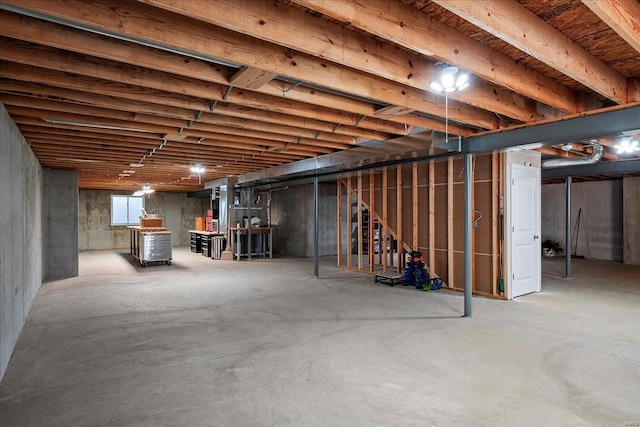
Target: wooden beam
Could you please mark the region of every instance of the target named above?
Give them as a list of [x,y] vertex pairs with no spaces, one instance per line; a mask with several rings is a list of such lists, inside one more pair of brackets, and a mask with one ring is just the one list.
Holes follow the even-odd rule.
[[[380,101],[395,105],[402,105],[434,115],[444,116],[443,103],[435,96],[424,91],[401,85],[337,64],[333,64],[323,59],[285,49],[279,46],[212,25],[182,17],[178,19],[175,14],[140,4],[121,0],[96,0],[89,3],[73,0],[69,0],[63,4],[44,0],[34,0],[29,3],[29,10],[61,17],[82,25],[89,25],[98,30],[111,31],[116,27],[119,34],[125,37],[141,39],[164,46],[188,51],[205,57],[222,59],[247,66],[257,67],[266,71],[308,82],[325,87],[331,87],[349,94],[367,98],[374,92]],[[449,116],[454,120],[487,129],[494,129],[497,125],[494,114],[460,103],[449,110]],[[140,25],[141,19],[153,21],[157,25]],[[19,7],[23,6],[19,0],[7,0],[8,3]],[[205,9],[212,9],[203,3],[193,2]],[[178,7],[191,2],[178,2]],[[117,14],[112,13],[114,9],[119,10]],[[261,55],[255,55],[255,51],[260,51]],[[200,15],[195,19],[204,19]],[[204,15],[207,11],[199,11]]]
[[640,78],[628,78],[628,103],[636,102],[640,102]]
[[[205,61],[152,48],[107,37],[20,15],[5,11],[0,11],[0,18],[4,24],[0,28],[0,34],[17,39],[100,58],[151,69],[219,84],[222,92],[230,82],[234,69],[219,65],[213,65]],[[316,89],[313,94],[298,90],[294,99],[322,106],[331,104],[335,108],[343,107],[347,111],[364,112],[371,113],[374,109],[373,105],[345,97],[329,94]],[[282,89],[274,85],[266,85],[260,93],[284,98]],[[241,86],[236,82],[235,86]]]
[[369,241],[368,245],[369,267],[370,272],[375,272],[375,214],[374,210],[375,202],[375,170],[371,169],[369,172],[369,205],[368,209],[369,217]]
[[[449,286],[456,287],[454,247],[454,238],[453,234],[454,224],[453,220],[454,214],[454,161],[452,157],[447,158],[447,244],[448,270],[449,274],[448,281]],[[459,284],[457,287],[460,288]]]
[[413,219],[412,228],[412,243],[411,250],[415,251],[418,247],[419,241],[419,198],[418,187],[419,183],[418,176],[418,163],[413,162],[412,167],[412,221]]
[[258,89],[275,78],[277,74],[268,72],[255,67],[243,67],[229,79],[229,83],[234,86],[243,87],[249,89]]
[[[171,132],[166,133],[176,133],[178,129],[187,126],[187,120],[162,117],[150,114],[140,114],[128,111],[122,111],[109,108],[104,108],[50,100],[9,94],[4,93],[0,93],[0,100],[6,105],[44,110],[49,110],[61,113],[65,112],[82,115],[88,117],[84,120],[91,120],[91,115],[100,118],[110,118],[125,121],[140,122],[162,126],[176,128]],[[129,124],[129,127],[135,128],[136,124]]]
[[429,227],[428,231],[429,257],[430,266],[435,273],[437,267],[435,257],[435,181],[435,165],[434,161],[429,161],[428,166],[428,191],[429,195],[428,206],[428,217]]
[[500,229],[500,210],[499,212],[500,191],[499,168],[500,170],[499,153],[495,152],[491,154],[491,230],[492,242],[491,246],[492,250],[492,282],[491,287],[493,296],[499,296],[498,279],[500,278],[499,271],[500,239],[499,241]]
[[326,0],[293,0],[295,3],[333,18],[419,53],[462,68],[488,81],[568,113],[575,112],[575,95],[570,89],[491,48],[424,14],[418,12],[413,8],[398,2],[383,0],[356,0],[345,2]]
[[398,259],[397,272],[400,273],[403,266],[403,260],[401,255],[404,251],[403,228],[403,191],[402,186],[403,182],[402,177],[402,165],[397,165],[396,170],[396,185],[397,189],[396,196],[396,215],[397,221],[396,228]]
[[[427,82],[439,78],[439,70],[432,62],[419,55],[396,49],[391,45],[384,44],[339,25],[277,2],[266,0],[243,0],[217,2],[215,9],[198,3],[179,0],[142,0],[157,6],[244,34],[301,52],[420,90],[430,90]],[[451,95],[453,99],[521,121],[537,119],[538,112],[519,95],[505,91],[492,85],[475,85],[474,90]],[[402,111],[413,110],[402,106],[394,105]]]
[[384,107],[374,111],[373,116],[384,119],[405,115],[416,110],[401,106],[389,105],[391,106]]
[[640,53],[640,4],[638,1],[626,0],[581,0],[585,5],[639,53]]
[[[627,103],[627,87],[625,77],[611,68],[520,4],[514,0],[488,0],[478,1],[456,0],[434,0],[435,3],[544,63],[619,104]],[[616,19],[623,18],[619,14]]]
[[[211,100],[222,101],[226,86],[205,82],[187,77],[182,77],[156,70],[146,70],[142,79],[138,68],[124,64],[118,64],[89,56],[65,53],[60,50],[9,39],[1,39],[4,48],[0,51],[0,59],[20,64],[54,70],[58,72],[75,74],[74,78],[82,79],[86,76],[133,86],[141,86],[146,88]],[[227,102],[280,113],[351,126],[361,117],[359,114],[336,110],[332,108],[313,106],[301,101],[277,97],[247,90],[232,91],[227,98]],[[363,131],[363,137],[375,136],[375,139],[387,139],[389,135],[367,134]],[[379,130],[383,126],[378,122],[369,127]],[[400,127],[392,122],[391,127],[399,131]],[[42,81],[37,75],[33,77],[42,83]],[[4,73],[3,66],[0,75]],[[369,126],[361,123],[360,126]]]
[[382,198],[382,220],[381,234],[379,244],[379,251],[382,257],[382,265],[384,273],[388,271],[388,231],[388,168],[386,167],[382,169],[382,186],[381,190]]

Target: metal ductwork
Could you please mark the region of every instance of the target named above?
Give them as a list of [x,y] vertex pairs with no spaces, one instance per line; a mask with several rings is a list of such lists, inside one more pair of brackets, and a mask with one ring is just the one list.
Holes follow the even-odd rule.
[[558,159],[554,159],[546,160],[542,162],[542,168],[554,168],[570,166],[583,165],[589,165],[597,163],[603,157],[604,149],[602,145],[596,143],[592,143],[593,149],[593,153],[588,157],[578,158]]

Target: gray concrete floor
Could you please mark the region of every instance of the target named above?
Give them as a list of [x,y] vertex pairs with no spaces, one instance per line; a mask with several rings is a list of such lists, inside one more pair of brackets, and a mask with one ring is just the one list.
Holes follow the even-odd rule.
[[447,291],[423,292],[401,286],[391,287],[373,283],[373,278],[336,269],[329,259],[323,261],[320,279],[313,279],[311,260],[280,259],[243,262],[213,261],[188,252],[188,248],[175,248],[173,266],[137,267],[117,252],[85,252],[80,255],[80,277],[42,284],[0,389],[0,419],[2,426],[202,425],[229,426],[293,425],[298,426],[450,426],[465,425],[530,426],[622,425],[640,421],[640,268],[602,261],[574,260],[574,278],[562,279],[563,259],[544,260],[544,291],[508,302],[474,297],[474,317],[462,319],[463,296]]

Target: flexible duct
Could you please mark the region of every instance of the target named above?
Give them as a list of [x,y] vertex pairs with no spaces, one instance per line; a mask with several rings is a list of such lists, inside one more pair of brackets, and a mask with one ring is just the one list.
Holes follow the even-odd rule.
[[593,142],[593,153],[588,157],[578,158],[560,159],[556,159],[546,160],[542,162],[542,168],[554,168],[567,166],[584,165],[595,164],[603,157],[604,149],[602,145]]

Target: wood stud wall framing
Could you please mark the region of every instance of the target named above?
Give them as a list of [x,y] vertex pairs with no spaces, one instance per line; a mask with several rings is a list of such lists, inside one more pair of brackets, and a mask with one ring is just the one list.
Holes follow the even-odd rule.
[[[462,290],[464,281],[463,204],[463,161],[457,158],[449,158],[443,161],[425,161],[356,173],[338,179],[338,266],[351,270],[372,273],[383,271],[403,272],[406,251],[421,250],[431,274],[440,277],[449,289]],[[472,243],[473,258],[472,281],[474,294],[502,298],[498,284],[501,273],[500,197],[503,183],[503,156],[499,152],[475,157],[472,188],[473,214],[478,226],[473,228]]]

